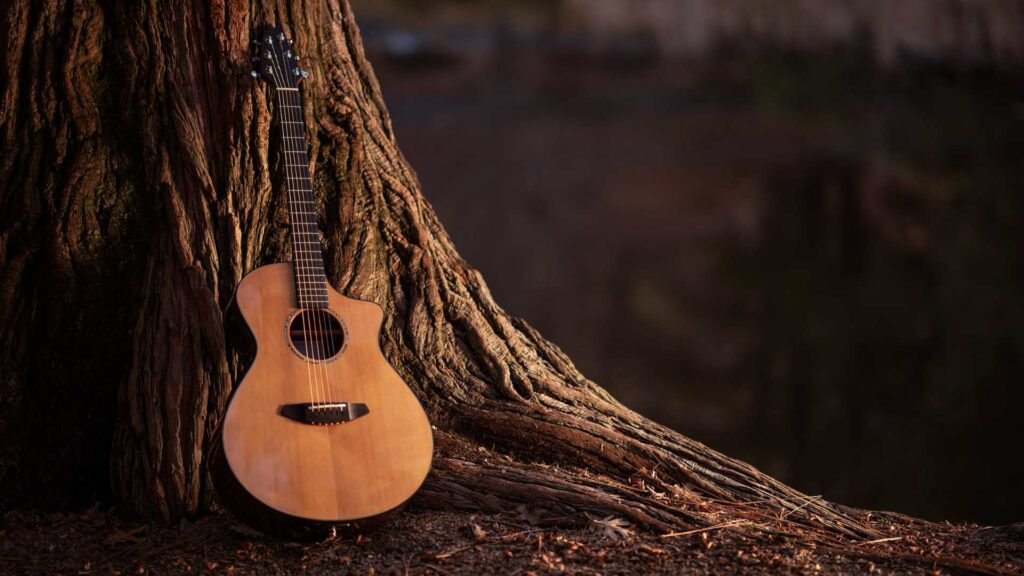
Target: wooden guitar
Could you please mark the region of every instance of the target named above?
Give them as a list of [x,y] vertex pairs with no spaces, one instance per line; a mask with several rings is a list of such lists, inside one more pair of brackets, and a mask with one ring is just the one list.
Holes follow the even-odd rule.
[[305,76],[281,27],[266,31],[258,42],[254,75],[264,78],[274,89],[290,216],[293,262],[266,265],[246,275],[237,286],[231,310],[237,313],[251,346],[252,360],[231,396],[213,452],[210,468],[222,503],[244,521],[263,531],[292,537],[317,536],[336,526],[364,528],[401,507],[419,489],[431,466],[433,442],[430,424],[419,401],[383,356],[378,341],[383,312],[377,304],[344,297],[329,285],[325,275],[307,154],[299,86]]

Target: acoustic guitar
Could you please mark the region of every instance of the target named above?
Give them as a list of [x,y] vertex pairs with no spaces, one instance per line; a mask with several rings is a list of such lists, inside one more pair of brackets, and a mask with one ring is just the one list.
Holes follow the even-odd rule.
[[273,87],[290,221],[293,262],[263,266],[246,275],[236,288],[227,324],[241,328],[247,342],[235,347],[252,358],[230,399],[212,454],[211,470],[222,504],[245,522],[262,531],[290,537],[318,537],[338,527],[366,529],[398,509],[419,489],[431,466],[433,443],[431,428],[421,404],[381,353],[379,341],[383,312],[377,304],[345,297],[330,286],[325,274],[305,138],[300,85],[305,76],[281,27],[267,30],[256,43],[254,76],[261,77]]

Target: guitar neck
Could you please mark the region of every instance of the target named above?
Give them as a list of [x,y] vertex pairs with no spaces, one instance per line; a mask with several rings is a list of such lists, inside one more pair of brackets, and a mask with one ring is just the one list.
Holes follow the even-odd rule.
[[328,307],[327,285],[317,219],[316,207],[310,174],[300,93],[297,88],[278,88],[276,94],[281,140],[281,149],[284,155],[284,164],[291,232],[296,289],[299,307],[306,308]]

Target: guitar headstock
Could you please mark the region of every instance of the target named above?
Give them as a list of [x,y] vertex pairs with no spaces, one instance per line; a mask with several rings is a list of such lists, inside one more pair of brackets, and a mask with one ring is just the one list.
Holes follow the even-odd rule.
[[252,73],[252,77],[261,77],[277,89],[296,89],[301,81],[308,77],[308,73],[299,67],[299,57],[292,52],[292,41],[288,39],[282,27],[278,26],[265,30],[253,43],[255,52],[253,58],[255,68]]

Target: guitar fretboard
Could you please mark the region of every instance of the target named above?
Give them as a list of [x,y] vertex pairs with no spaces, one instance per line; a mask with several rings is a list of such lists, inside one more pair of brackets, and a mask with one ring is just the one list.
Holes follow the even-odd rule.
[[289,210],[297,293],[299,307],[305,308],[328,307],[327,286],[317,219],[316,207],[309,167],[300,94],[296,89],[278,89],[277,93],[278,119],[280,127]]

